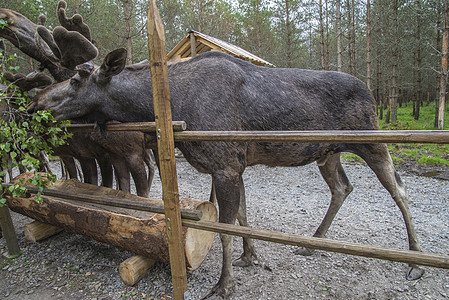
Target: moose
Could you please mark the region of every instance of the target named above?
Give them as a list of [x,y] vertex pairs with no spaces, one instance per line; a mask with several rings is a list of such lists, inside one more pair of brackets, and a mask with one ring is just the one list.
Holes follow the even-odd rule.
[[[186,121],[189,129],[196,131],[221,130],[282,131],[295,130],[377,130],[376,104],[365,84],[351,75],[336,72],[260,67],[220,52],[208,52],[197,56],[188,61],[169,65],[168,74],[173,120]],[[270,166],[300,166],[316,162],[322,175],[331,192],[330,206],[314,235],[316,237],[324,237],[339,209],[353,188],[344,171],[340,158],[340,152],[351,152],[363,158],[395,201],[402,214],[408,234],[409,249],[421,252],[409,209],[405,186],[395,169],[385,144],[302,143],[248,142],[197,142],[180,142],[176,144],[188,162],[200,172],[211,174],[214,182],[220,222],[234,224],[237,219],[240,225],[247,226],[245,196],[242,174],[249,165],[264,164]],[[100,67],[87,63],[77,67],[78,73],[68,80],[49,86],[35,96],[36,109],[49,109],[57,119],[62,120],[98,116],[105,120],[115,120],[121,122],[154,121],[150,65],[126,65],[126,50],[121,48],[108,53]],[[251,266],[256,255],[253,243],[249,238],[243,238],[243,254],[233,263],[231,257],[231,236],[223,234],[221,238],[223,254],[221,277],[208,296],[228,297],[234,284],[232,265]],[[411,265],[406,277],[411,280],[421,277],[424,271],[416,265]],[[307,249],[297,251],[306,255],[312,252]]]
[[[107,134],[101,135],[97,133],[75,133],[68,145],[54,149],[54,154],[60,157],[70,178],[78,178],[78,171],[74,159],[79,161],[85,183],[98,184],[97,161],[100,168],[103,186],[113,187],[113,169],[114,169],[119,189],[130,192],[130,172],[133,178],[138,196],[148,196],[155,169],[153,156],[149,149],[149,137],[140,132],[130,132],[126,136],[122,133],[108,132]],[[37,26],[20,13],[0,7],[0,16],[8,25],[0,29],[0,36],[6,39],[23,52],[40,63],[40,70],[47,69],[56,81],[60,82],[70,78],[77,73],[73,69],[62,67],[50,53],[41,47],[37,33],[38,25],[44,26],[47,18],[41,14]],[[84,24],[80,15],[68,18],[65,11],[67,4],[63,1],[59,1],[57,9],[58,20],[64,28],[68,28],[73,32],[79,33],[90,42],[92,41],[88,26]],[[37,76],[30,78],[17,74],[5,77],[5,79],[15,84],[25,91],[30,90],[36,83],[48,85],[52,83],[52,79],[40,71]],[[63,57],[63,64],[72,61],[77,64],[79,58],[72,55],[79,52],[67,51],[57,54]],[[97,50],[93,48],[94,54],[85,53],[78,56],[83,60],[88,60],[96,56]],[[145,171],[145,164],[148,168],[148,177]],[[23,88],[26,83],[27,89]]]

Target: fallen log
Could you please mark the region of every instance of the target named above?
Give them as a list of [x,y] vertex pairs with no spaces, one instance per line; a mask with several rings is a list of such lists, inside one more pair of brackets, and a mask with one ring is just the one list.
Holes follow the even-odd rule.
[[[110,244],[154,260],[169,263],[168,243],[167,238],[165,216],[160,214],[98,204],[81,202],[76,200],[62,199],[43,195],[41,203],[37,203],[34,197],[18,197],[6,196],[8,207],[15,212],[25,215],[41,222],[49,224],[90,237],[98,241]],[[200,266],[213,244],[215,233],[211,232],[183,227],[182,234],[185,247],[186,263],[187,269],[193,270]],[[163,201],[140,197],[125,192],[83,183],[76,180],[60,180],[48,189],[78,194],[83,194],[130,200],[142,203],[149,203],[161,205]],[[190,198],[181,198],[180,203],[182,208],[198,210],[202,212],[201,220],[217,222],[217,212],[215,206],[208,201],[203,201]],[[34,177],[35,173],[24,173],[14,179],[12,183],[19,183],[24,178],[24,186],[30,185],[28,179]]]

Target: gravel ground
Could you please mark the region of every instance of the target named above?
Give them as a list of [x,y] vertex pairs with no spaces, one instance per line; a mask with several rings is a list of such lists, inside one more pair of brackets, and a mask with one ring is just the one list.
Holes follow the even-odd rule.
[[[294,247],[259,241],[255,241],[261,264],[251,267],[234,269],[236,286],[230,299],[449,299],[449,270],[427,267],[423,277],[416,281],[405,281],[406,264],[318,251],[310,257],[301,257],[293,254]],[[13,213],[13,217],[23,255],[13,260],[0,257],[0,298],[9,299],[171,299],[171,277],[168,265],[158,263],[135,287],[128,287],[121,281],[118,271],[119,264],[133,254],[66,231],[38,243],[29,243],[25,241],[22,227],[32,219]],[[301,168],[271,168],[263,166],[249,167],[244,175],[247,197],[249,222],[253,227],[309,236],[313,234],[328,206],[330,194],[316,167],[312,164]],[[333,239],[403,249],[407,248],[406,233],[399,210],[375,177],[372,171],[363,164],[345,164],[345,169],[355,188],[341,209],[329,231],[327,237]],[[407,184],[411,210],[422,247],[425,252],[449,255],[449,181],[417,176],[402,171],[402,178]],[[200,299],[216,282],[220,274],[221,260],[221,246],[217,235],[214,245],[201,267],[188,273],[188,289],[185,299]],[[208,200],[210,187],[210,176],[201,174],[192,169],[182,157],[177,164],[181,195]],[[161,190],[159,178],[156,176],[150,197],[161,198]],[[241,238],[234,238],[234,255],[236,259],[241,252]],[[0,252],[5,253],[6,247],[4,239],[0,239]]]

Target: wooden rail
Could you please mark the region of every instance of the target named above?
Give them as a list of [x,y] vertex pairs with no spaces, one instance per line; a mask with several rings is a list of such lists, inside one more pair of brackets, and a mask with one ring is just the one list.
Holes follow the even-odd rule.
[[392,131],[370,130],[362,131],[340,130],[333,130],[331,131],[193,131],[175,132],[174,137],[176,142],[196,141],[208,141],[257,142],[287,142],[306,143],[310,142],[339,143],[434,143],[449,144],[449,131],[445,130],[434,130],[430,131],[420,130],[404,130]]
[[[175,142],[200,141],[221,141],[244,142],[287,142],[302,143],[317,142],[328,143],[332,142],[337,143],[424,143],[449,144],[449,130],[362,130],[358,131],[352,130],[328,130],[306,131],[186,131],[188,125],[183,121],[172,121]],[[135,123],[106,124],[106,131],[136,131],[149,132],[156,131],[156,126],[155,122],[139,122]],[[73,124],[65,127],[71,132],[91,132],[96,130],[95,124]]]
[[[106,131],[135,131],[150,132],[156,130],[156,122],[136,122],[134,123],[126,123],[106,124]],[[71,132],[91,132],[96,130],[96,124],[74,124],[67,126],[63,126]],[[186,130],[187,124],[183,121],[173,121],[172,123],[174,131],[181,131]]]
[[398,262],[416,264],[440,268],[449,269],[449,256],[445,256],[420,252],[415,251],[391,249],[383,247],[331,240],[331,239],[312,237],[308,237],[252,228],[221,223],[186,220],[182,220],[182,224],[187,227],[227,234],[273,242],[282,244],[298,246],[309,248],[358,256],[368,257]]
[[[161,214],[165,213],[164,206],[151,203],[136,202],[131,200],[92,195],[66,192],[56,190],[48,189],[43,189],[42,192],[43,195],[62,199],[79,201],[82,202],[97,204],[136,210],[143,211],[151,212]],[[182,208],[180,208],[182,218],[192,220],[200,220],[202,216],[202,212],[198,210],[194,210]],[[37,194],[39,190],[34,187],[30,187],[26,187],[28,193],[33,194]],[[2,184],[2,187],[7,188],[13,185],[11,184]]]

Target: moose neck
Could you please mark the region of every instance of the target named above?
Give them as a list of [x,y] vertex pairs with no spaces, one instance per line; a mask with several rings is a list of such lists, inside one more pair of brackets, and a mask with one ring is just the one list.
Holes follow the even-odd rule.
[[114,120],[122,122],[154,121],[154,110],[152,98],[152,90],[151,83],[150,68],[140,68],[136,70],[132,66],[126,68],[119,74],[111,78],[111,80],[103,86],[102,90],[106,91],[107,94],[100,106],[100,111],[109,120]]

